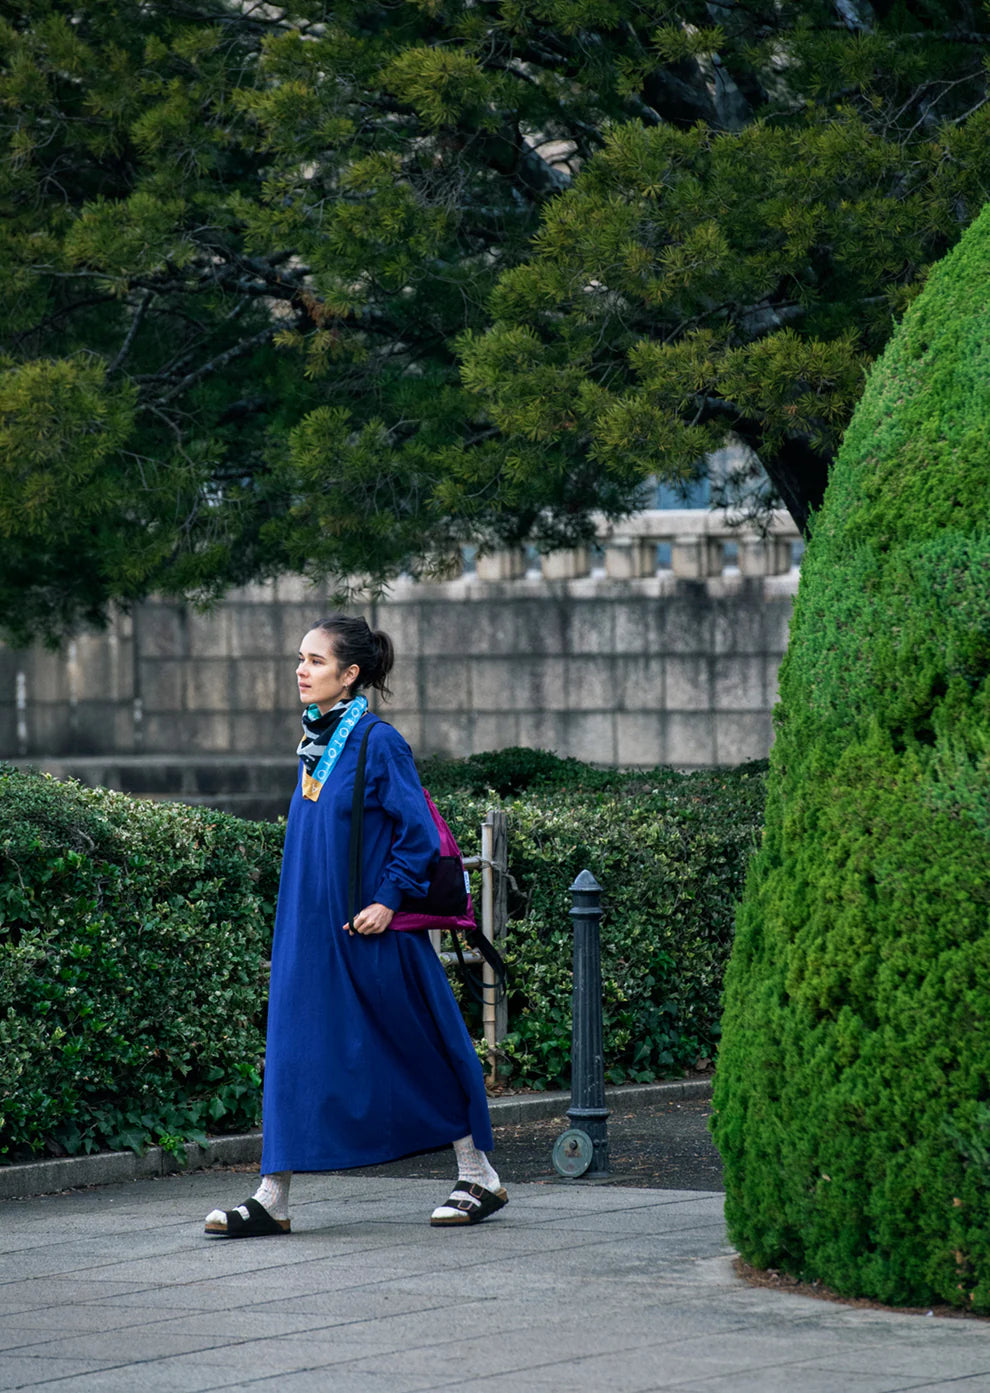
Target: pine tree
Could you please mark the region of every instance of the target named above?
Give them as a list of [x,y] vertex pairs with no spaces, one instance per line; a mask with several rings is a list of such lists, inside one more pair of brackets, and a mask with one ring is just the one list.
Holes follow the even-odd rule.
[[[977,7],[898,4],[879,7],[811,3],[798,6],[731,5],[671,6],[651,45],[663,68],[638,71],[645,93],[660,88],[662,119],[615,122],[571,188],[544,208],[531,259],[503,273],[491,301],[492,327],[464,339],[464,381],[487,405],[499,429],[530,454],[594,461],[603,476],[629,487],[650,468],[669,481],[693,478],[702,456],[731,438],[748,449],[734,495],[750,491],[765,467],[773,494],[750,493],[757,514],[766,501],[781,501],[804,530],[822,499],[831,459],[861,391],[865,371],[922,285],[929,265],[947,252],[990,194],[990,108]],[[692,71],[710,78],[711,103],[670,101],[679,78]],[[702,28],[705,10],[721,21]]]
[[587,535],[594,510],[617,515],[638,505],[645,476],[686,477],[701,451],[733,429],[756,448],[798,519],[814,500],[829,452],[859,390],[859,374],[936,256],[954,241],[984,198],[990,149],[976,8],[920,3],[879,10],[843,5],[613,3],[606,0],[402,0],[395,5],[297,0],[289,11],[222,0],[27,0],[0,27],[0,606],[8,635],[53,637],[151,590],[207,598],[236,583],[294,570],[337,580],[440,568],[457,543],[562,545]]

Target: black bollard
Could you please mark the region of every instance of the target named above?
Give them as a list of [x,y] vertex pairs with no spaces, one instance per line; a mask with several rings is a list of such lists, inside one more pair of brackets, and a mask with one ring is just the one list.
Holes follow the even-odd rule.
[[571,886],[573,933],[572,1094],[568,1116],[573,1127],[586,1133],[592,1144],[593,1156],[585,1173],[589,1178],[610,1175],[609,1150],[605,1098],[600,938],[601,888],[589,870],[583,870]]

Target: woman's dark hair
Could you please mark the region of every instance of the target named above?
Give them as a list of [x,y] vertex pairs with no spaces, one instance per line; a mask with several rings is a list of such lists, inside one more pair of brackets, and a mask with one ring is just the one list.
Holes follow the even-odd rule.
[[394,647],[387,633],[371,630],[364,618],[335,614],[319,622],[316,627],[327,632],[331,636],[333,652],[339,663],[345,668],[353,664],[360,669],[359,676],[354,685],[354,691],[369,687],[379,691],[384,701],[392,695],[386,681],[394,662]]

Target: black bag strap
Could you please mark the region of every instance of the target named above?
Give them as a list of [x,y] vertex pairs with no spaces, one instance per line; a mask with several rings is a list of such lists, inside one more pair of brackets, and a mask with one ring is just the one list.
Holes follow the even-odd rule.
[[460,931],[464,933],[469,948],[477,950],[484,961],[492,969],[494,980],[490,989],[494,991],[496,1001],[503,1000],[507,987],[507,969],[504,961],[499,953],[478,928],[467,931],[452,930],[451,935],[458,961],[458,972],[469,993],[475,1001],[483,1003],[485,999],[484,992],[489,989],[489,985],[481,982],[470,971],[464,957],[460,939]]
[[371,727],[374,722],[370,721],[365,728],[359,749],[352,800],[349,855],[348,896],[348,929],[354,933],[354,919],[362,907],[359,902],[362,878],[364,830],[364,798],[367,745]]

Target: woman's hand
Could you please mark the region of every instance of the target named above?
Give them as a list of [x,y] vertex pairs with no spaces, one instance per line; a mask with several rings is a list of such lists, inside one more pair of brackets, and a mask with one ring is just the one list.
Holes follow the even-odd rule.
[[[354,916],[353,925],[355,931],[362,935],[375,935],[383,932],[389,927],[395,911],[382,904],[376,902],[367,906]],[[343,927],[350,933],[350,924],[346,923]]]

